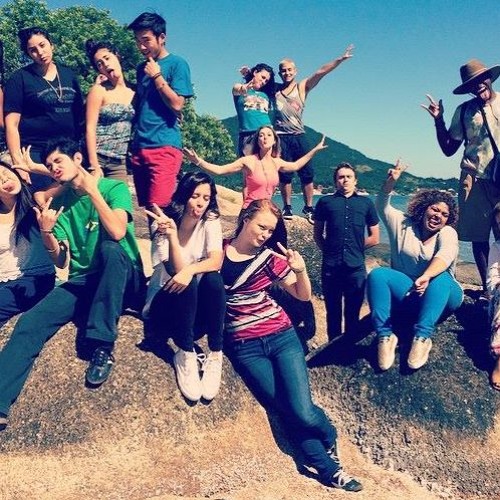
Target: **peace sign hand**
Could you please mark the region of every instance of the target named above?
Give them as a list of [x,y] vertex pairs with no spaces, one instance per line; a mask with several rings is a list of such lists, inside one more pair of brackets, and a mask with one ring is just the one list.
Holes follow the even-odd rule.
[[37,220],[39,227],[42,232],[48,232],[52,231],[59,217],[65,208],[62,206],[57,210],[49,208],[53,200],[53,197],[50,197],[45,204],[40,207],[33,207],[34,211],[35,211]]
[[421,107],[428,111],[431,116],[436,120],[440,119],[443,115],[444,109],[441,98],[437,103],[434,99],[430,94],[426,94],[426,96],[430,102],[428,105],[424,104],[421,104]]
[[280,242],[276,242],[278,247],[282,253],[282,255],[275,252],[272,252],[278,257],[286,259],[291,270],[297,273],[303,273],[306,269],[305,263],[303,257],[295,250],[290,249],[286,249]]
[[157,230],[159,234],[166,235],[169,239],[173,236],[177,234],[177,227],[174,220],[165,215],[158,205],[153,203],[152,207],[152,211],[145,209],[145,213],[152,219],[157,222]]

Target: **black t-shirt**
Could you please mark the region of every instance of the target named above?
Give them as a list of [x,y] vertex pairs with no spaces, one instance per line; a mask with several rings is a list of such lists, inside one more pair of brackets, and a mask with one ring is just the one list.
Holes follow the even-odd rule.
[[355,193],[347,198],[338,192],[323,197],[316,203],[314,218],[320,222],[324,222],[326,231],[323,255],[323,262],[330,266],[346,265],[350,267],[356,267],[364,265],[364,250],[365,228],[377,225],[379,220],[374,204],[369,198]]
[[59,137],[69,137],[79,141],[82,133],[83,113],[83,101],[81,91],[75,75],[70,69],[59,65],[57,67],[59,77],[49,82],[35,72],[34,64],[31,64],[15,72],[6,83],[4,99],[4,115],[13,112],[21,114],[19,130],[22,145],[32,145],[36,148],[40,148],[49,140]]

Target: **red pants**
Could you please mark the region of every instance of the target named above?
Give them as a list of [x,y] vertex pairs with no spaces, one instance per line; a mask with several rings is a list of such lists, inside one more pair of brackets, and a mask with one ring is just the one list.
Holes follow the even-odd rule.
[[163,147],[147,149],[140,149],[132,155],[131,160],[133,171],[133,175],[139,206],[144,206],[149,207],[154,203],[163,208],[171,202],[172,195],[175,190],[177,182],[177,176],[180,170],[183,155],[181,150],[171,146],[163,146]]

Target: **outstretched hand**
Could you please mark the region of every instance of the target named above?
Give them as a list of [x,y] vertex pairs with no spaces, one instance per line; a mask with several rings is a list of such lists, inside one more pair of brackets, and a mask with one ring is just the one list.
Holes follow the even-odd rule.
[[444,113],[444,108],[442,103],[442,99],[435,101],[433,97],[429,94],[425,94],[429,101],[429,104],[421,104],[422,108],[428,111],[429,114],[436,120],[442,117]]
[[326,141],[326,137],[327,136],[323,135],[320,141],[315,147],[315,151],[319,151],[328,148],[328,145],[324,142]]
[[304,272],[306,268],[304,259],[296,250],[288,249],[283,246],[280,242],[277,242],[277,246],[281,252],[281,254],[274,252],[278,257],[286,259],[290,269],[296,273],[300,273]]
[[198,166],[202,160],[194,150],[195,149],[190,149],[186,147],[183,147],[183,152],[188,161]]
[[350,44],[345,50],[344,54],[341,57],[342,60],[346,60],[351,58],[353,55],[352,51],[354,50],[355,46],[352,44]]
[[53,200],[53,197],[50,197],[45,204],[40,207],[33,207],[36,214],[36,218],[41,231],[46,232],[52,231],[59,217],[65,208],[62,206],[57,210],[49,208]]
[[159,234],[166,235],[169,239],[172,235],[177,234],[177,227],[174,220],[165,215],[161,208],[156,204],[152,204],[152,211],[145,209],[145,213],[152,219],[157,222],[157,230]]

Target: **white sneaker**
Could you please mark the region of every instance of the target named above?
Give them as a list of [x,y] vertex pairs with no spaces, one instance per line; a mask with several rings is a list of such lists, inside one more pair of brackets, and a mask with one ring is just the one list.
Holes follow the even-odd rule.
[[184,397],[191,401],[196,402],[201,398],[202,392],[202,388],[198,368],[197,356],[194,351],[190,352],[179,349],[175,354],[173,359],[179,388]]
[[430,338],[419,337],[415,337],[413,340],[411,349],[409,354],[408,361],[408,365],[411,369],[416,370],[420,368],[426,364],[428,360],[429,354],[432,347],[432,342]]
[[396,336],[392,332],[390,336],[383,336],[379,338],[378,345],[378,362],[380,369],[384,371],[389,369],[393,364],[395,360],[395,351],[397,346],[398,340]]
[[209,352],[202,364],[202,372],[203,372],[201,381],[202,391],[202,397],[206,400],[210,401],[216,396],[220,388],[222,371],[222,351],[218,351],[214,352]]

